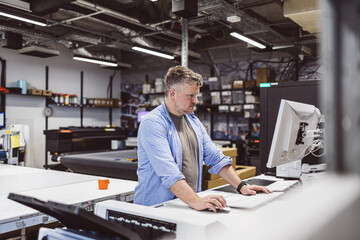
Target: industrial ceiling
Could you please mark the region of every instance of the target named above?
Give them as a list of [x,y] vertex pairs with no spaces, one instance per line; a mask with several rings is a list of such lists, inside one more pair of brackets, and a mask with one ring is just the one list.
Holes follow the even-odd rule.
[[[51,49],[65,47],[76,54],[88,55],[99,58],[106,58],[131,64],[133,68],[123,71],[129,75],[159,70],[163,72],[165,68],[174,64],[174,60],[164,60],[131,50],[132,46],[142,46],[168,53],[175,56],[175,61],[180,62],[182,37],[181,24],[181,18],[172,13],[172,0],[151,1],[147,0],[26,0],[0,0],[0,7],[12,8],[19,12],[34,15],[46,20],[44,27],[22,22],[12,18],[0,16],[0,32],[11,32],[21,34],[23,39],[22,47],[36,46]],[[210,65],[249,60],[264,59],[303,55],[312,57],[317,55],[318,31],[318,8],[316,0],[302,1],[288,0],[198,0],[198,17],[188,18],[189,62]],[[230,32],[239,32],[266,45],[266,49],[257,49],[231,36]],[[25,4],[29,9],[18,9]]]

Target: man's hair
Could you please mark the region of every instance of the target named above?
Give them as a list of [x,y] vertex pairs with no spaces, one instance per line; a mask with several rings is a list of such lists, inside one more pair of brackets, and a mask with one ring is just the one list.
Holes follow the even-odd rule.
[[203,84],[203,79],[201,75],[197,73],[196,73],[189,69],[185,67],[181,66],[177,65],[179,66],[172,67],[170,68],[164,78],[164,87],[165,95],[166,97],[169,93],[170,89],[174,88],[179,86],[180,87],[186,84],[191,84],[196,83],[200,88]]

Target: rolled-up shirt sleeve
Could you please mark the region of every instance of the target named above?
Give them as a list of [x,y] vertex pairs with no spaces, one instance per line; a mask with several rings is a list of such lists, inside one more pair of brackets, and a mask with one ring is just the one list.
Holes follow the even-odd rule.
[[141,143],[149,161],[156,174],[159,178],[163,186],[168,189],[176,182],[182,179],[185,179],[185,177],[181,172],[175,161],[173,156],[169,145],[167,129],[161,119],[152,119],[144,119],[141,123],[140,128],[143,128],[139,132],[140,136],[137,137]]
[[200,126],[204,140],[203,142],[204,154],[204,161],[206,165],[210,166],[209,173],[216,175],[224,166],[232,164],[232,158],[225,156],[219,148],[215,146],[208,134],[207,134],[205,129],[201,124]]

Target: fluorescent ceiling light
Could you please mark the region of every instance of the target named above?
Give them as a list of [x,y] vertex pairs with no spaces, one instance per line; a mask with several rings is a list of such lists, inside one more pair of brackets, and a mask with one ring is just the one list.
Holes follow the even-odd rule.
[[[121,62],[117,62],[117,64],[116,68],[119,69],[128,69],[132,67],[132,65],[130,64]],[[100,67],[105,68],[109,68],[109,66],[101,64]],[[113,68],[113,67],[114,66],[110,67]]]
[[46,20],[43,19],[36,16],[30,15],[22,12],[16,11],[15,10],[0,6],[0,16],[2,16],[12,18],[18,20],[45,27],[46,25],[47,27]]
[[98,64],[105,65],[113,67],[117,67],[118,65],[117,63],[109,61],[99,59],[90,57],[82,56],[78,55],[74,55],[73,59],[75,60],[87,62],[92,63]]
[[277,46],[273,46],[272,48],[273,50],[277,50],[281,49],[294,47],[294,45],[281,45]]
[[261,49],[265,49],[266,47],[266,46],[253,40],[242,35],[236,32],[232,32],[231,34],[230,32],[230,35],[241,40],[250,44]]
[[153,55],[164,58],[169,59],[174,59],[174,57],[170,55],[162,53],[147,49],[139,47],[135,47],[137,46],[131,48],[133,49],[133,50],[142,52]]

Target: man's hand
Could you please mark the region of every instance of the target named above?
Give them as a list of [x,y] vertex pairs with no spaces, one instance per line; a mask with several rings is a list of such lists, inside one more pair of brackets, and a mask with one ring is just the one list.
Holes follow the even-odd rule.
[[200,198],[193,202],[189,203],[189,206],[196,210],[201,210],[210,209],[214,212],[216,213],[217,211],[218,210],[214,207],[217,206],[221,211],[225,206],[226,208],[226,201],[224,197],[220,195],[209,195],[203,198]]
[[217,212],[216,208],[214,207],[217,206],[221,211],[225,206],[226,208],[226,201],[224,197],[219,195],[209,195],[203,198],[200,198],[192,189],[186,182],[184,179],[183,179],[176,182],[170,187],[170,191],[174,193],[175,197],[176,196],[186,203],[187,205],[196,210],[201,210],[210,209],[215,212]]
[[272,191],[262,186],[252,185],[244,185],[241,189],[241,191],[240,189],[241,194],[246,195],[255,195],[257,192],[272,193]]

